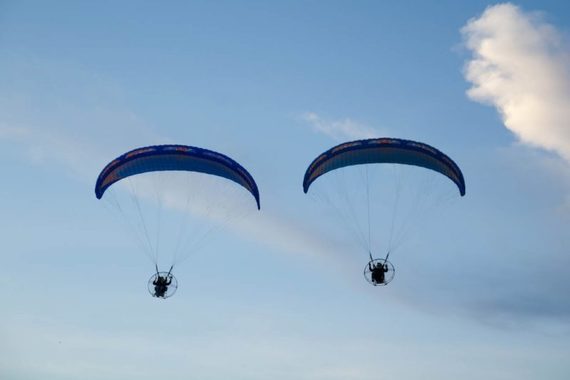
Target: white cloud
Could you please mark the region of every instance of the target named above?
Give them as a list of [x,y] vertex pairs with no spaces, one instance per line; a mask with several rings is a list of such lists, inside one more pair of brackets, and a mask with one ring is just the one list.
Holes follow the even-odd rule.
[[303,120],[309,123],[315,131],[326,135],[337,141],[342,141],[360,139],[379,137],[378,132],[372,128],[354,121],[348,118],[340,120],[325,120],[315,113],[309,112],[302,116]]
[[468,96],[476,101],[492,105],[498,110],[506,127],[515,134],[521,143],[555,152],[570,162],[570,47],[556,28],[545,22],[541,15],[524,11],[512,4],[506,3],[488,7],[481,16],[470,20],[462,29],[466,45],[473,55],[472,59],[466,64],[464,76],[473,85],[468,91]]

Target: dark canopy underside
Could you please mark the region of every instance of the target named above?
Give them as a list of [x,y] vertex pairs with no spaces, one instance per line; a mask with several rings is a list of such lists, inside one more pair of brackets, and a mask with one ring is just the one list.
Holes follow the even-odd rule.
[[378,138],[374,139],[358,140],[341,144],[330,149],[319,156],[312,162],[305,174],[303,184],[303,189],[306,194],[311,184],[319,177],[330,171],[349,166],[356,165],[379,163],[388,163],[412,165],[427,168],[443,174],[454,182],[457,186],[461,195],[465,196],[465,184],[463,175],[460,169],[454,161],[442,152],[426,144],[409,140],[390,138]]
[[125,178],[139,174],[158,171],[187,171],[204,173],[226,178],[244,187],[254,196],[259,210],[260,206],[259,191],[253,178],[240,164],[225,155],[206,149],[182,145],[160,145],[139,148],[126,153],[109,163],[102,171],[97,180],[95,190],[96,197],[100,199],[106,190],[113,184]]

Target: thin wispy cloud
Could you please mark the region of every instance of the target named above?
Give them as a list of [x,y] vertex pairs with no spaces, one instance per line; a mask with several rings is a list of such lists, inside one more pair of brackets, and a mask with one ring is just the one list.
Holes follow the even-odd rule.
[[[57,97],[49,96],[49,89],[44,86],[41,78],[53,76],[61,80],[56,74],[46,72],[40,67],[32,66],[27,72],[30,77],[38,78],[33,93],[16,92],[20,89],[0,91],[0,112],[0,143],[17,147],[21,159],[41,166],[58,168],[67,175],[89,186],[94,186],[98,174],[106,164],[124,152],[140,146],[173,142],[171,138],[154,132],[137,114],[120,102],[112,103],[113,83],[106,84],[101,81],[91,85],[90,91],[85,91],[87,95],[75,93],[61,94]],[[238,204],[234,214],[249,214],[240,224],[225,215],[226,209],[210,207],[216,202],[210,198],[221,191],[208,191],[208,183],[204,183],[203,197],[195,197],[189,201],[187,194],[179,194],[174,190],[164,192],[165,206],[175,210],[188,212],[198,218],[206,218],[214,225],[221,225],[238,235],[272,249],[301,256],[328,256],[335,251],[334,243],[314,232],[305,222],[282,215],[278,212],[265,210],[263,192],[261,196],[263,217],[249,210],[255,208],[253,198],[242,189],[246,199]],[[68,71],[64,75],[72,75],[74,80],[84,82],[92,76],[82,71]],[[153,199],[156,195],[154,191],[141,186],[140,198]],[[42,103],[43,107],[32,107],[37,103]]]
[[[268,247],[276,248],[281,251],[301,254],[329,256],[335,249],[334,244],[308,230],[308,226],[298,220],[290,220],[273,212],[265,212],[263,219],[247,210],[255,208],[253,199],[248,199],[249,203],[241,199],[234,214],[248,214],[250,215],[239,223],[227,219],[225,208],[216,209],[211,207],[214,201],[211,194],[221,193],[211,187],[209,192],[206,187],[203,191],[205,197],[194,197],[189,200],[187,194],[180,194],[175,191],[164,191],[165,206],[179,211],[190,212],[193,216],[211,219],[213,223],[223,225],[249,239]],[[79,180],[86,182],[94,182],[97,174],[103,166],[103,157],[109,160],[116,157],[102,143],[93,141],[89,144],[84,144],[68,135],[60,134],[54,135],[43,131],[24,128],[7,128],[0,129],[0,139],[23,146],[27,159],[39,164],[56,165],[68,171]],[[141,198],[152,199],[156,197],[155,193],[152,189],[145,191],[141,185]],[[208,204],[200,203],[205,200],[209,200]]]
[[317,132],[321,133],[337,141],[342,141],[378,137],[379,135],[375,129],[357,122],[348,118],[337,120],[327,120],[313,112],[303,114],[302,119],[311,125],[312,129]]
[[509,2],[488,7],[481,16],[470,20],[461,30],[465,40],[465,44],[472,54],[472,58],[467,62],[464,73],[465,77],[472,85],[467,94],[472,100],[494,106],[501,115],[505,127],[514,133],[519,141],[530,146],[542,148],[556,153],[570,162],[570,45],[555,27],[547,23],[542,15],[538,13],[525,11]]
[[21,154],[27,160],[33,163],[41,165],[62,165],[75,176],[87,181],[91,180],[90,175],[97,168],[98,161],[93,158],[98,157],[100,150],[87,143],[78,140],[54,130],[16,126],[0,125],[0,141],[5,141],[15,145],[23,147]]

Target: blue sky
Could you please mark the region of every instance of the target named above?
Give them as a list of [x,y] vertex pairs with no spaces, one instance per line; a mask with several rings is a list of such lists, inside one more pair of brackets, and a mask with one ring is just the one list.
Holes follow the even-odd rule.
[[[4,179],[0,192],[3,274],[0,278],[0,374],[7,379],[188,379],[458,379],[567,379],[570,348],[569,248],[570,206],[570,82],[569,3],[561,1],[529,1],[505,4],[476,1],[407,2],[337,1],[249,2],[47,2],[5,1],[0,3],[0,150]],[[112,212],[93,196],[97,174],[110,160],[135,147],[165,143],[189,144],[223,152],[240,162],[257,179],[263,209],[220,231],[210,243],[177,268],[178,294],[165,301],[153,299],[144,288],[153,268]],[[392,258],[397,270],[396,278],[387,288],[371,288],[360,275],[366,259],[301,188],[303,173],[313,158],[336,143],[369,134],[413,139],[434,145],[455,159],[466,176],[467,196],[453,201],[414,233],[413,239]]]

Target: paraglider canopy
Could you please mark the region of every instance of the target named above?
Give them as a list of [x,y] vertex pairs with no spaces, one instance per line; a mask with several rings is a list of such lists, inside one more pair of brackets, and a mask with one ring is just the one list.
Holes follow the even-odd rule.
[[465,196],[465,184],[462,172],[454,161],[442,152],[432,146],[415,141],[393,138],[375,138],[373,139],[359,140],[348,142],[335,146],[317,157],[308,168],[305,174],[303,184],[303,189],[306,194],[311,184],[319,177],[330,171],[348,166],[375,163],[390,163],[412,165],[427,168],[445,175],[457,185],[461,196]]
[[102,170],[96,182],[95,191],[96,196],[99,200],[109,186],[125,178],[142,173],[157,171],[191,171],[209,174],[225,178],[235,182],[247,189],[255,199],[259,210],[260,208],[259,192],[253,177],[238,163],[232,159],[220,153],[197,147],[181,145],[158,145],[134,149],[122,155],[111,162]]

